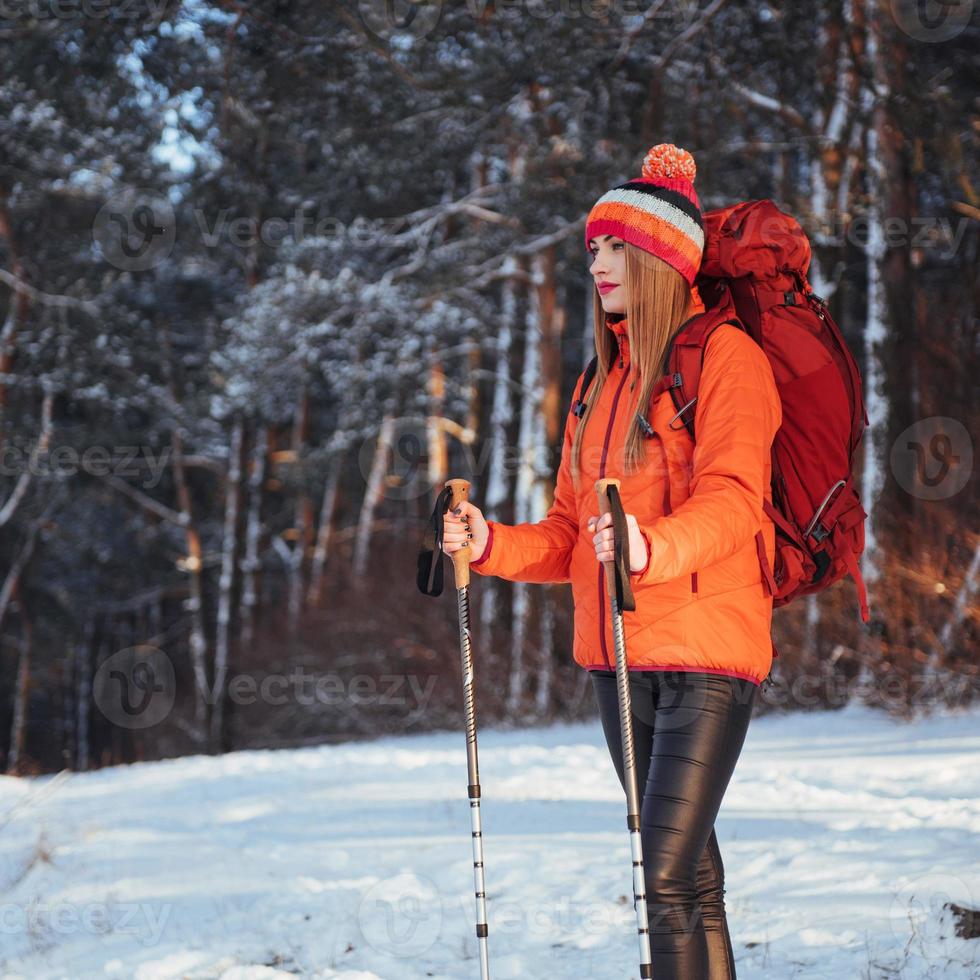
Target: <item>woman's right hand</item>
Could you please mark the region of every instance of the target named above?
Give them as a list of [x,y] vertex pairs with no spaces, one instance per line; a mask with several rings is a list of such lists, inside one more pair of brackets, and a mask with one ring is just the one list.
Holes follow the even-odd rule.
[[477,561],[483,554],[488,542],[489,528],[479,508],[469,501],[464,501],[459,506],[459,515],[449,509],[444,516],[443,541],[443,551],[449,555],[463,547],[470,549],[469,561]]

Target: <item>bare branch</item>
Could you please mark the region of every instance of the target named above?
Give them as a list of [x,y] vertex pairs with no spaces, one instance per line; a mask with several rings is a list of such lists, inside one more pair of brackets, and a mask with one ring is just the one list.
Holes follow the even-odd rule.
[[[704,29],[715,14],[723,7],[727,0],[713,0],[698,19],[681,32],[669,43],[661,54],[651,57],[656,70],[662,70],[669,65],[677,53],[685,47],[698,34]],[[660,0],[645,11],[641,23],[627,33],[609,67],[612,71],[619,68],[625,60],[634,41],[651,23],[665,5],[665,0]]]
[[59,502],[59,494],[55,494],[49,501],[42,514],[31,523],[24,543],[9,569],[0,591],[0,625],[2,625],[11,599],[19,584],[21,576],[33,556],[38,535],[46,523],[52,511]]
[[4,527],[10,520],[24,497],[33,478],[34,465],[40,453],[46,450],[50,442],[53,429],[52,420],[53,395],[51,391],[46,391],[42,405],[42,430],[37,442],[31,453],[30,462],[26,470],[21,473],[13,490],[5,505],[0,510],[0,528]]
[[75,309],[84,312],[93,317],[97,317],[101,314],[98,305],[93,302],[59,294],[46,293],[30,285],[4,269],[0,269],[0,281],[6,284],[16,292],[29,296],[33,300],[47,306]]
[[111,476],[104,476],[100,478],[109,486],[138,504],[142,507],[169,522],[184,528],[188,522],[188,516],[170,508],[128,484],[124,480]]
[[720,59],[715,56],[711,58],[712,65],[719,75],[725,78],[730,89],[738,94],[750,105],[779,116],[792,125],[811,136],[815,135],[812,127],[799,111],[775,98],[750,88],[731,76]]

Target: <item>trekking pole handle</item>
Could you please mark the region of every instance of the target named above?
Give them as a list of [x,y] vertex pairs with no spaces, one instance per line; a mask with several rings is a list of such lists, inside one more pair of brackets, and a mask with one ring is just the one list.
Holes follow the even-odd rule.
[[[618,492],[621,488],[621,481],[616,478],[603,478],[596,481],[595,487],[598,500],[598,505],[600,517],[605,514],[611,512],[611,505],[608,494],[609,487],[614,485]],[[604,567],[607,593],[609,597],[616,597],[615,560],[608,560],[603,562]]]
[[[468,587],[470,580],[470,574],[469,565],[472,549],[467,541],[464,546],[452,553],[451,557],[453,562],[455,577],[456,588],[460,589]],[[452,490],[448,509],[452,510],[467,501],[470,488],[470,482],[464,479],[449,479],[444,485]]]

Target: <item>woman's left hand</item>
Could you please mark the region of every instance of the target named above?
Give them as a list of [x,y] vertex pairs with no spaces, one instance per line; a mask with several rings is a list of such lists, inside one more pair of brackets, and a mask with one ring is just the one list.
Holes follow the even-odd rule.
[[[613,522],[612,514],[608,512],[600,516],[589,517],[588,530],[594,533],[593,541],[595,546],[597,561],[602,562],[615,560]],[[648,559],[646,541],[641,533],[635,515],[626,514],[630,568],[631,572],[639,571],[646,567]]]

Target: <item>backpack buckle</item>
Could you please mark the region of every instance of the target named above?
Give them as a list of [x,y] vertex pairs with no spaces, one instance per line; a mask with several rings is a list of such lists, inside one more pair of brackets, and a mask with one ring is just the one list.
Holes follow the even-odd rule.
[[834,483],[828,491],[809,522],[803,532],[804,539],[812,535],[815,541],[819,542],[829,535],[829,531],[819,522],[831,499],[839,489],[846,485],[846,480],[839,480]]
[[585,404],[581,399],[575,399],[572,405],[572,414],[579,418],[584,414]]
[[796,306],[796,294],[795,290],[784,290],[784,304],[790,306]]
[[682,376],[680,372],[675,372],[672,379],[671,386],[673,388],[680,388],[682,385]]
[[674,422],[682,416],[697,400],[698,396],[695,396],[686,404],[671,418],[667,424],[669,429],[676,432],[686,424],[682,422],[682,426],[675,426]]

